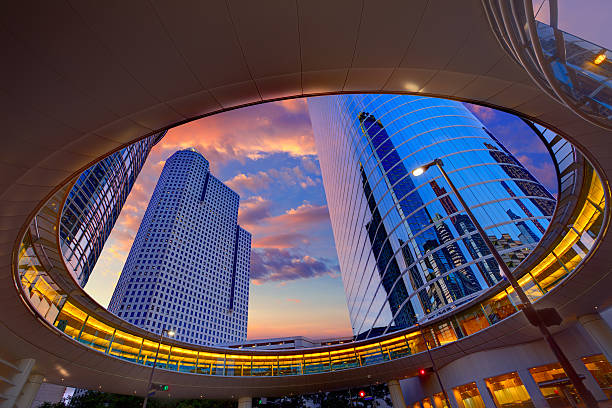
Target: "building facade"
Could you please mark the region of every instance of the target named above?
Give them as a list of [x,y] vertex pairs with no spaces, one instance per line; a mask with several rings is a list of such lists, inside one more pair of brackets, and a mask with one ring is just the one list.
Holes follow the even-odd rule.
[[72,275],[81,286],[85,286],[126,200],[153,146],[166,135],[164,131],[123,148],[90,167],[80,175],[69,192],[61,214],[60,231],[60,243],[65,262]]
[[555,207],[555,199],[495,138],[462,103],[428,97],[388,95],[341,95],[309,98],[308,103],[353,330],[358,338],[372,336],[407,327],[436,316],[451,308],[467,301],[501,280],[500,271],[489,250],[439,172],[435,167],[419,177],[412,176],[412,170],[437,158],[442,159],[447,172],[509,266],[515,267],[538,242],[549,222]]
[[175,331],[177,339],[195,344],[206,345],[244,341],[247,329],[251,235],[237,224],[239,196],[210,173],[208,161],[194,148],[175,152],[165,164],[148,206],[110,303],[109,310],[129,322],[155,333],[171,329]]

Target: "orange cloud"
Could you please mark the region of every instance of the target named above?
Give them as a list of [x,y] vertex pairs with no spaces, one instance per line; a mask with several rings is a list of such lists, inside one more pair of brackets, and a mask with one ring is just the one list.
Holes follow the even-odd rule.
[[277,102],[277,103],[288,111],[294,113],[307,113],[307,104],[306,99],[298,98],[300,99],[290,99],[284,100]]
[[189,147],[196,147],[209,161],[214,171],[215,167],[234,159],[244,163],[244,158],[259,159],[275,153],[286,153],[295,157],[317,154],[309,118],[305,106],[305,102],[301,100],[292,100],[273,103],[231,111],[194,121],[170,130],[163,140],[154,149],[159,152],[159,160],[164,160],[175,151]]

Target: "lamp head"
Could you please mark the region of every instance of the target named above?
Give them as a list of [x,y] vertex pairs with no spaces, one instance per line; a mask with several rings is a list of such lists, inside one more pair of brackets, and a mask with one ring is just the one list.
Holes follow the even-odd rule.
[[607,58],[606,54],[604,52],[600,52],[594,59],[593,62],[595,65],[599,65],[603,63]]
[[412,171],[412,175],[416,177],[417,177],[423,174],[431,167],[435,165],[443,166],[442,160],[438,158],[425,165],[416,168]]
[[169,337],[174,337],[176,334],[177,333],[173,330],[171,329],[167,331],[168,338]]
[[417,177],[421,175],[425,172],[425,168],[422,166],[420,167],[418,167],[413,170],[412,173],[413,176]]

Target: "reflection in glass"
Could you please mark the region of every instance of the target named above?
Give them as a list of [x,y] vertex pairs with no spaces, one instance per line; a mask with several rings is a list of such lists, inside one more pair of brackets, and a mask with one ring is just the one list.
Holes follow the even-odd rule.
[[76,281],[84,288],[105,243],[138,176],[152,147],[165,136],[165,131],[130,145],[108,156],[84,171],[77,179],[69,192],[62,210],[59,236],[65,263]]
[[[396,95],[340,95],[310,98],[308,102],[354,334],[359,338],[369,337],[412,326],[417,322],[433,318],[467,301],[501,281],[500,271],[485,243],[437,170],[433,169],[416,178],[411,172],[437,158],[442,158],[449,175],[509,267],[513,268],[526,258],[542,237],[554,212],[556,200],[465,106],[458,102],[418,96]],[[479,315],[461,322],[466,335],[489,324],[481,309]]]

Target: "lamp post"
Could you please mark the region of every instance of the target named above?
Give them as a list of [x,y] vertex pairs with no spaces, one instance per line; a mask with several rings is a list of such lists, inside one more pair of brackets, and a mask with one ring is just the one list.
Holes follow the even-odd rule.
[[164,325],[160,334],[157,348],[152,368],[149,378],[146,391],[145,397],[143,403],[142,408],[146,408],[147,406],[149,395],[151,388],[153,377],[155,371],[157,359],[164,333],[168,335],[168,337],[174,337],[176,333],[171,329],[167,331]]
[[577,373],[555,340],[540,316],[516,279],[510,270],[476,218],[443,168],[443,161],[438,158],[429,163],[413,170],[413,176],[419,176],[423,174],[430,168],[436,166],[457,198],[491,253],[498,264],[500,269],[518,296],[523,306],[523,310],[531,324],[537,327],[548,344],[551,350],[558,360],[568,377],[583,400],[587,407],[598,407],[598,403],[590,392],[585,386]]
[[450,405],[450,400],[445,390],[440,376],[436,365],[433,358],[429,347],[426,339],[424,335],[422,327],[417,323],[416,325],[419,329],[422,339],[425,345],[427,350],[428,356],[432,365],[432,367],[436,375],[437,380],[439,385],[448,405]]

